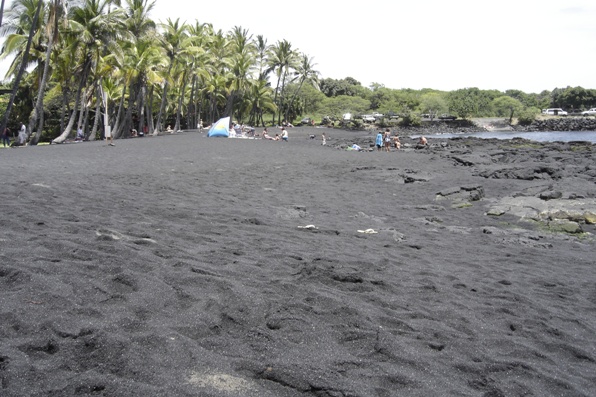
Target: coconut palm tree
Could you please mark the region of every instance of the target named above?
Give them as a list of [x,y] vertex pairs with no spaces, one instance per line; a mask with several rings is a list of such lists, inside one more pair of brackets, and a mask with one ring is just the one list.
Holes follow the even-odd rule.
[[43,0],[37,0],[36,9],[30,28],[27,42],[24,53],[23,53],[19,70],[14,82],[14,84],[10,99],[5,112],[4,118],[0,127],[0,131],[4,131],[7,125],[14,102],[14,99],[22,77],[26,67],[29,53],[35,32],[38,30],[38,24],[40,12],[43,7]]
[[252,84],[249,96],[251,103],[251,107],[249,120],[249,124],[254,125],[259,125],[265,127],[265,124],[263,115],[266,110],[274,113],[278,110],[274,102],[272,89],[267,81],[259,79]]
[[[59,32],[58,25],[64,11],[61,0],[54,0],[50,4],[46,28],[47,43],[42,77],[38,92],[37,100],[29,121],[29,130],[32,134],[30,141],[30,145],[36,145],[40,139],[43,129],[44,121],[43,102],[46,86],[50,76],[50,63],[51,55],[54,44],[59,38]],[[36,132],[33,132],[34,126],[39,121]]]
[[267,40],[261,35],[257,35],[255,44],[255,48],[257,56],[257,63],[259,72],[258,73],[258,80],[267,80],[268,74],[270,73],[270,69],[268,69],[266,64],[268,51],[269,51],[269,47],[267,44]]
[[318,89],[318,76],[320,73],[314,69],[315,64],[313,63],[313,59],[308,57],[306,54],[301,54],[301,61],[297,66],[295,70],[296,75],[294,81],[298,81],[298,87],[295,91],[285,111],[285,119],[289,121],[289,113],[295,99],[301,90],[304,83],[307,83],[312,85]]
[[200,54],[196,54],[193,59],[193,63],[189,72],[190,73],[191,87],[187,116],[188,119],[187,124],[190,126],[196,126],[200,117],[203,97],[201,90],[201,83],[210,73],[209,66],[212,62],[211,55],[208,51],[213,33],[213,28],[211,24],[199,23],[197,20],[194,25],[189,25],[188,30],[189,36],[194,46],[203,50]]
[[237,99],[242,99],[243,94],[249,90],[250,83],[254,78],[253,74],[256,69],[255,60],[256,49],[254,45],[251,41],[252,36],[247,31],[239,27],[235,27],[231,34],[230,40],[231,44],[230,49],[232,53],[229,59],[230,74],[229,93],[224,116],[233,116],[235,103]]
[[171,79],[171,73],[178,59],[178,57],[184,50],[184,45],[188,36],[187,24],[183,23],[180,23],[180,19],[172,20],[168,17],[166,23],[162,24],[163,31],[162,38],[162,44],[165,49],[169,62],[168,69],[163,71],[162,80],[162,95],[160,108],[157,119],[155,134],[162,130],[162,119],[166,110],[168,91]]
[[[269,69],[276,73],[277,81],[274,96],[274,101],[278,108],[278,125],[281,121],[281,116],[283,107],[285,87],[286,81],[291,70],[296,64],[297,55],[296,51],[292,49],[292,45],[286,40],[279,41],[270,48],[268,60]],[[273,116],[273,123],[275,123],[275,113]]]
[[[6,37],[0,59],[13,58],[11,63],[7,72],[7,76],[16,76],[21,65],[27,44],[29,40],[29,34],[33,26],[32,22],[39,6],[41,6],[40,13],[38,17],[40,21],[45,21],[46,18],[45,5],[42,0],[15,0],[7,12],[5,24],[0,29],[0,36]],[[45,30],[35,28],[27,58],[26,68],[33,66],[38,66],[43,60],[45,52]]]
[[78,84],[75,99],[75,105],[68,123],[61,135],[53,140],[54,143],[62,143],[71,133],[81,101],[81,95],[88,82],[91,76],[91,87],[95,86],[96,82],[99,78],[95,73],[103,54],[108,52],[118,57],[123,57],[122,46],[123,41],[133,41],[132,35],[126,28],[125,12],[122,8],[111,9],[112,2],[104,0],[85,0],[81,7],[75,7],[70,10],[68,34],[75,38],[69,50],[80,59],[77,69]]

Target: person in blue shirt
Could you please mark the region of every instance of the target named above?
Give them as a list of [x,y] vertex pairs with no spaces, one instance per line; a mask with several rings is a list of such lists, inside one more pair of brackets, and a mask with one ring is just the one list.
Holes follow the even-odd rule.
[[375,143],[378,151],[382,151],[381,150],[383,146],[383,133],[379,130],[377,135]]

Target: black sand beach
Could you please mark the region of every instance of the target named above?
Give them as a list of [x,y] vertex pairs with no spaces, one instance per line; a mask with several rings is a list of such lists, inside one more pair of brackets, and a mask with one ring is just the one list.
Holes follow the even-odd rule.
[[[93,142],[0,150],[2,216],[0,220],[0,396],[277,396],[357,397],[373,396],[596,396],[596,231],[591,213],[596,207],[596,158],[593,145],[468,139],[434,140],[431,148],[387,153],[345,151],[333,147],[357,142],[364,147],[375,138],[365,132],[294,128],[288,143],[257,140],[207,138],[195,132],[116,141],[116,146]],[[318,138],[323,131],[330,135],[326,148]]]

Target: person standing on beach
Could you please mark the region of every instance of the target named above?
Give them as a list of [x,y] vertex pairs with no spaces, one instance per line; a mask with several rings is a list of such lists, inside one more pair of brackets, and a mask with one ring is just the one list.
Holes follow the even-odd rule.
[[7,127],[6,127],[2,134],[2,142],[5,148],[8,145],[10,148],[10,129]]
[[383,135],[380,129],[377,134],[375,143],[378,151],[381,151],[381,149],[383,145]]
[[391,141],[391,137],[390,130],[387,128],[384,134],[383,140],[385,149],[386,152],[390,152]]
[[23,124],[25,123],[21,123],[21,125],[18,137],[20,146],[25,146],[27,138],[27,130],[25,125]]
[[82,128],[79,124],[76,135],[76,139],[74,140],[80,141],[84,140],[84,133]]
[[282,127],[282,136],[281,134],[282,141],[287,142],[288,140],[288,133],[286,129],[284,128],[286,127]]
[[326,144],[326,136],[324,132],[323,132],[321,137],[322,141],[322,145],[325,146]]
[[109,140],[108,146],[115,146],[113,142],[113,135],[111,131],[111,127],[110,126],[106,126],[105,129],[105,136],[106,140]]

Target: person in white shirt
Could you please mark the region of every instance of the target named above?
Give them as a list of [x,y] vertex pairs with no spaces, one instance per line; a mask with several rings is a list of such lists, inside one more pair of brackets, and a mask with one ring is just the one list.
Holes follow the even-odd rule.
[[27,138],[27,129],[23,122],[21,125],[18,137],[20,146],[25,146]]

